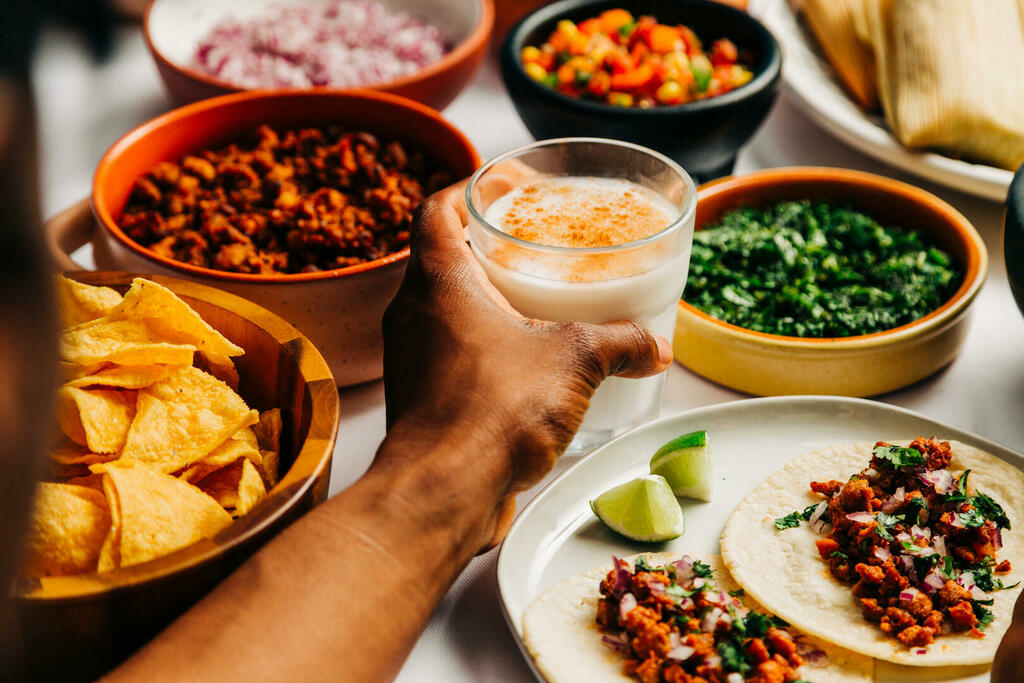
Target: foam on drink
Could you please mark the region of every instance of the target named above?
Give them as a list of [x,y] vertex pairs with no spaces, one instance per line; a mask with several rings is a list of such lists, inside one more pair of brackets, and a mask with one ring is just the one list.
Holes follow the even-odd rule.
[[667,228],[679,214],[678,208],[666,198],[650,189],[623,179],[591,177],[554,177],[528,182],[496,200],[486,211],[485,220],[511,236],[542,245],[575,248],[609,247],[636,241],[655,234]]

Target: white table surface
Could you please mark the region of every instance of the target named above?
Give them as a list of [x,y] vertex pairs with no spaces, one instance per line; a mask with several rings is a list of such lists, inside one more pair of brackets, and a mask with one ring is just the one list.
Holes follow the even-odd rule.
[[[994,440],[1016,450],[1024,450],[1024,321],[1015,307],[1007,283],[1002,254],[1002,206],[918,180],[864,156],[828,136],[783,97],[739,160],[736,172],[790,165],[826,165],[860,169],[913,182],[943,197],[972,220],[986,242],[991,257],[988,280],[973,308],[973,322],[963,352],[947,369],[909,388],[878,398]],[[137,28],[125,28],[119,33],[112,59],[100,64],[93,63],[76,37],[56,30],[44,35],[33,74],[40,124],[44,215],[51,215],[89,194],[93,168],[105,149],[126,131],[171,107]],[[529,681],[533,680],[503,620],[495,580],[496,550],[474,560],[441,603],[398,678],[402,683],[437,681]],[[469,88],[443,114],[468,135],[484,159],[532,141],[504,91],[494,61],[490,60]],[[332,496],[357,479],[368,466],[384,434],[385,419],[382,383],[375,382],[341,391],[342,415],[330,487]],[[676,364],[670,370],[661,415],[677,413],[694,407],[745,398],[741,394],[706,381]],[[92,261],[86,247],[76,258],[85,265]],[[521,506],[534,494],[521,495]]]

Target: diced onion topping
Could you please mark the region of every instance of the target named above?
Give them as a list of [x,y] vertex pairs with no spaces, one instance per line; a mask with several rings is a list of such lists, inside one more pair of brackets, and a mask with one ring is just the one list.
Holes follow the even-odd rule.
[[891,558],[891,554],[889,550],[882,546],[876,546],[874,549],[874,556],[883,562]]
[[744,679],[741,673],[736,672],[732,672],[727,675],[726,680],[727,683],[744,683]]
[[863,473],[864,476],[869,479],[875,479],[879,474],[879,472],[873,468],[867,468]]
[[623,594],[629,589],[632,573],[627,569],[628,563],[613,555],[612,558],[616,573],[615,582],[611,590],[612,596],[616,598],[621,598]]
[[854,522],[867,524],[875,521],[874,515],[869,512],[853,512],[846,515],[847,519]]
[[955,479],[949,471],[944,469],[938,470],[926,470],[918,474],[919,479],[925,483],[931,485],[938,494],[947,494],[956,488]]
[[619,603],[620,611],[620,620],[625,620],[627,614],[638,606],[638,603],[635,597],[632,593],[625,593],[620,599]]
[[912,525],[910,532],[914,539],[921,539],[925,540],[931,538],[931,532],[930,528],[926,527],[922,528],[916,525]]
[[684,661],[690,658],[694,654],[695,650],[694,648],[686,645],[678,645],[670,650],[666,655],[667,658],[679,661]]
[[627,651],[629,647],[628,638],[624,631],[616,635],[602,635],[602,642],[606,645],[616,650],[623,651]]
[[725,612],[717,607],[713,607],[704,614],[701,623],[701,630],[705,632],[712,632],[715,630],[719,620]]
[[925,587],[925,591],[930,594],[931,594],[942,588],[945,584],[945,582],[936,572],[932,571],[924,578],[923,583]]
[[827,502],[823,501],[814,509],[809,519],[809,523],[812,527],[820,520],[827,509]]
[[944,537],[937,535],[933,539],[933,544],[937,554],[943,557],[947,555],[946,547]]
[[676,578],[677,582],[681,583],[695,576],[692,570],[693,560],[689,555],[683,555],[680,559],[670,563],[675,567],[676,573]]
[[900,592],[899,597],[901,601],[911,602],[920,592],[917,588],[909,587]]

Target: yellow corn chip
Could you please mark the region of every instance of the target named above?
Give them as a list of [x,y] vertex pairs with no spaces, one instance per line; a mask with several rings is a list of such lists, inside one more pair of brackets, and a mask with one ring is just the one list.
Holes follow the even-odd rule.
[[160,473],[141,463],[123,459],[109,463],[93,466],[93,471],[105,473],[104,486],[116,494],[117,516],[120,522],[118,538],[109,545],[118,547],[110,553],[120,567],[132,566],[172,552],[215,534],[231,522],[231,516],[209,496],[190,484],[168,475]]
[[93,453],[118,453],[123,448],[136,410],[136,392],[111,389],[93,389],[89,390],[65,386],[58,391],[57,417],[61,430],[74,442],[88,447]]
[[69,327],[104,316],[111,309],[118,305],[122,300],[122,296],[111,288],[86,285],[59,275],[56,280],[56,290],[61,327]]
[[47,453],[49,457],[54,463],[61,465],[89,465],[109,461],[117,458],[117,454],[99,454],[91,452],[88,448],[79,445],[69,441],[65,441]]
[[236,431],[256,423],[258,416],[257,412],[249,409],[243,400],[223,382],[189,365],[176,370],[163,380],[139,391],[136,416],[131,425],[121,457],[138,460],[165,474],[174,472],[204,457]]
[[99,477],[101,489],[107,503],[111,521],[109,529],[100,549],[97,565],[97,572],[104,572],[113,570],[120,566],[120,540],[122,525],[121,508],[117,490],[113,480],[109,477],[95,472],[90,477]]
[[249,459],[255,465],[260,466],[262,459],[259,452],[255,445],[255,436],[252,437],[252,443],[249,443],[243,435],[247,434],[252,435],[251,429],[247,428],[237,432],[214,449],[211,453],[189,466],[179,475],[183,480],[194,483],[216,470],[232,464],[242,458]]
[[228,356],[241,355],[245,352],[208,324],[182,300],[169,290],[157,283],[140,278],[136,278],[120,304],[108,313],[111,319],[144,319],[164,341],[195,346],[197,350]]
[[92,375],[105,368],[112,367],[108,364],[104,363],[98,363],[87,365],[81,365],[74,363],[61,360],[59,363],[59,372],[62,384],[68,382],[84,377]]
[[280,445],[283,428],[281,409],[277,408],[260,413],[259,423],[252,428],[256,436],[262,458],[262,465],[261,470],[267,489],[273,488],[279,479],[279,463]]
[[248,513],[266,493],[262,479],[251,461],[245,458],[240,458],[230,465],[219,469],[209,474],[197,482],[196,486],[218,501],[222,507],[233,510],[235,517]]
[[96,569],[101,546],[110,528],[110,516],[104,496],[94,489],[58,483],[40,483],[37,488],[33,514],[28,535],[28,558],[24,572],[25,576],[36,577],[89,572]]
[[196,354],[195,363],[196,367],[209,373],[228,384],[233,390],[238,391],[239,377],[236,367],[230,357],[222,354],[201,351]]
[[91,374],[68,381],[66,386],[77,387],[81,388],[98,386],[123,388],[128,389],[141,389],[163,379],[174,370],[175,366],[159,365],[144,365],[140,366],[115,366],[99,370]]
[[112,363],[120,365],[137,365],[160,364],[179,366],[192,364],[195,346],[187,344],[168,343],[144,320],[113,320],[109,316],[66,329],[61,333],[59,343],[60,358],[65,361],[82,365],[102,363]]

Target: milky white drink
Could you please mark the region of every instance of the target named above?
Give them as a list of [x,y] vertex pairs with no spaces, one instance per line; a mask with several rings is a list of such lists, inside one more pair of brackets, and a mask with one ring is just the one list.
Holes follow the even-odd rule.
[[[621,179],[570,176],[535,179],[494,201],[485,211],[483,220],[507,235],[541,246],[534,248],[513,242],[487,241],[485,235],[471,233],[473,246],[490,279],[515,308],[528,317],[556,321],[606,322],[632,319],[672,341],[677,305],[686,279],[692,233],[692,214],[688,230],[679,230],[662,238],[651,238],[682,218],[680,207],[652,189]],[[597,390],[581,427],[581,435],[592,434],[589,445],[594,445],[631,426],[657,416],[665,374],[645,379],[608,378]]]

